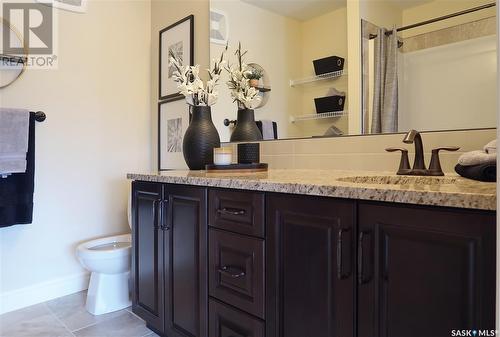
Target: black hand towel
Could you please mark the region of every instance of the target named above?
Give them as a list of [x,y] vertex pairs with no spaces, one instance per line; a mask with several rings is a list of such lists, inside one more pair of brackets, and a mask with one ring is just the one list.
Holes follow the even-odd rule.
[[27,158],[27,169],[25,173],[18,173],[12,174],[4,178],[0,178],[0,227],[5,227],[20,224],[32,224],[33,201],[35,163],[35,120],[34,113],[31,113],[29,123],[29,136]]
[[496,164],[486,164],[467,166],[463,166],[458,163],[455,167],[456,172],[463,177],[475,180],[486,182],[496,182]]

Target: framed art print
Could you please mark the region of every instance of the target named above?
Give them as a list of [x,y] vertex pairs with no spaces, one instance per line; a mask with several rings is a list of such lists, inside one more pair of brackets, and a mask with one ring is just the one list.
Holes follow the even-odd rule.
[[191,15],[161,30],[159,36],[159,99],[162,100],[172,98],[180,95],[177,86],[172,77],[175,68],[169,66],[169,51],[174,53],[183,65],[194,65],[194,16]]
[[87,8],[87,0],[37,0],[37,2],[51,4],[54,8],[58,8],[63,10],[75,12],[80,13],[85,13]]
[[183,96],[172,98],[158,103],[158,171],[173,169],[187,169],[182,150],[183,137],[189,124],[189,107]]

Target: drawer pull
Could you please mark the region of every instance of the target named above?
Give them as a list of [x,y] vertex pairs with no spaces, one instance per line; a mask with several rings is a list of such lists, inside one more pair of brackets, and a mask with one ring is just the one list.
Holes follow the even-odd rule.
[[218,213],[222,215],[233,215],[231,216],[243,215],[246,213],[245,210],[237,209],[225,208],[221,208],[223,209],[218,209],[217,212]]
[[245,276],[245,271],[242,270],[238,268],[229,266],[223,266],[217,271],[221,274],[232,278],[239,278]]

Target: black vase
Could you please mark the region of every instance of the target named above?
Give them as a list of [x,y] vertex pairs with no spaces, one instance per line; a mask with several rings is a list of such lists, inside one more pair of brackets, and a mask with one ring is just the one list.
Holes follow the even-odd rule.
[[238,109],[237,120],[236,126],[231,135],[230,140],[231,142],[250,141],[256,141],[263,140],[262,134],[258,128],[256,122],[255,123],[254,110],[252,109]]
[[191,118],[189,126],[186,131],[183,141],[183,152],[184,158],[188,166],[192,170],[204,170],[206,164],[213,164],[213,149],[220,147],[220,137],[212,121],[211,114],[211,107],[207,106],[193,106],[191,109]]

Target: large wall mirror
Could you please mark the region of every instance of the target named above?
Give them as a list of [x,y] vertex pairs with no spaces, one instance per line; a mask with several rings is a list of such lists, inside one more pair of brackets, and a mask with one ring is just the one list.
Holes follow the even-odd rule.
[[376,4],[378,11],[367,7],[362,18],[363,116],[362,133],[404,132],[410,129],[425,130],[449,130],[496,127],[497,63],[496,9],[492,1],[437,1],[421,0],[417,1],[393,1],[394,7],[389,4]]
[[[262,76],[260,85],[263,104],[255,110],[255,116],[260,128],[273,128],[273,132],[264,132],[266,139],[302,138],[404,132],[412,128],[424,131],[487,128],[496,127],[496,100],[497,94],[496,73],[496,9],[490,0],[347,0],[210,0],[211,33],[210,52],[212,58],[218,57],[227,43],[230,47],[230,57],[240,42],[243,50],[248,50],[244,61],[255,64]],[[219,94],[219,100],[213,109],[213,118],[222,141],[229,141],[237,114],[237,107],[230,97],[229,89],[225,85],[228,75],[224,73]],[[347,30],[353,27],[352,22],[359,23],[356,43],[347,40],[354,35]],[[346,71],[357,66],[354,76]],[[349,93],[348,89],[360,87],[359,91]]]

